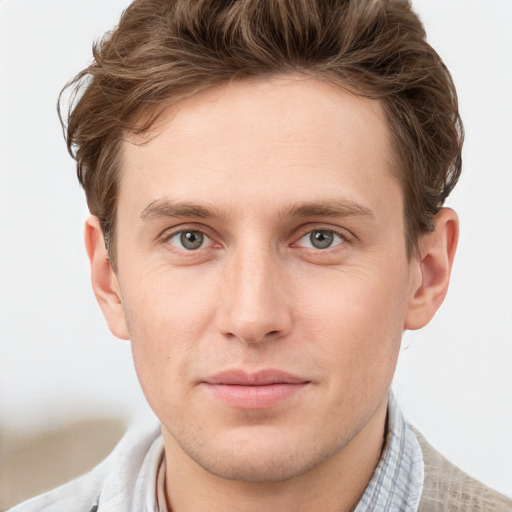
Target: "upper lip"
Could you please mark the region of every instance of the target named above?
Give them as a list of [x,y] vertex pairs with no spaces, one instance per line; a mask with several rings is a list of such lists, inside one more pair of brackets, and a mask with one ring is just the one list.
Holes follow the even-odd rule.
[[275,384],[304,384],[309,382],[308,380],[280,370],[272,369],[267,369],[254,372],[249,372],[242,370],[229,370],[220,372],[205,379],[204,382],[209,384],[252,386],[261,386]]

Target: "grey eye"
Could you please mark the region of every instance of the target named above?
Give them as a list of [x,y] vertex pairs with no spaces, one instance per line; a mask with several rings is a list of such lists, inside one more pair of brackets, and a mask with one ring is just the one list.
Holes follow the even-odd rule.
[[191,250],[195,250],[201,247],[203,243],[204,239],[204,234],[194,231],[187,231],[180,234],[180,240],[183,246],[187,249]]
[[333,244],[334,240],[334,235],[335,235],[332,231],[320,230],[315,230],[310,233],[309,237],[312,247],[319,249],[324,249],[329,247]]
[[190,251],[196,250],[202,248],[207,241],[209,240],[207,236],[200,232],[196,231],[188,230],[190,231],[183,231],[176,233],[169,239],[169,243],[174,246],[180,249],[184,249]]
[[316,229],[318,230],[313,230],[307,233],[298,241],[297,245],[305,248],[321,250],[335,247],[342,244],[346,241],[345,237],[335,231],[327,229]]

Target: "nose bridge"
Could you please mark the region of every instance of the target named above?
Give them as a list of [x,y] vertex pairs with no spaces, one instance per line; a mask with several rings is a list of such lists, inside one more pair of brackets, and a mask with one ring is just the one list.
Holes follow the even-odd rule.
[[221,329],[226,334],[234,336],[248,343],[256,343],[271,335],[275,337],[287,333],[291,324],[285,293],[282,284],[282,271],[279,257],[270,247],[252,241],[241,245],[231,254],[226,270],[225,280],[226,286],[223,299],[224,307]]

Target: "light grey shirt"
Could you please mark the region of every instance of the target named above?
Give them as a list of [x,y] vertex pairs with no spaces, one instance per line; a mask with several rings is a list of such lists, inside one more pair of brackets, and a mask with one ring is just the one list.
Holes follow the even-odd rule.
[[[154,421],[133,427],[123,438],[110,456],[89,473],[63,486],[14,507],[8,512],[166,512],[164,485],[165,468],[163,440],[158,426]],[[424,466],[421,447],[415,434],[404,420],[394,399],[390,395],[386,440],[380,461],[366,490],[353,512],[417,512],[423,486]]]
[[417,512],[423,490],[424,474],[424,464],[422,450],[415,433],[405,421],[392,394],[390,394],[388,409],[387,430],[385,445],[378,465],[361,499],[355,508],[353,512],[368,512],[372,511],[393,512]]

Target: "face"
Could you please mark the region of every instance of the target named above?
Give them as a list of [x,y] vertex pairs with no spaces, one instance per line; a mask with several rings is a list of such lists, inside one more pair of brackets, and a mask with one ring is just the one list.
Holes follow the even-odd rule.
[[166,113],[147,140],[132,139],[123,146],[117,229],[117,285],[127,334],[132,342],[135,365],[147,399],[162,422],[166,449],[219,476],[237,480],[272,481],[291,478],[319,466],[345,449],[384,407],[417,275],[407,257],[404,234],[402,189],[394,175],[388,130],[380,105],[313,79],[284,78],[271,81],[235,83],[196,95]]

